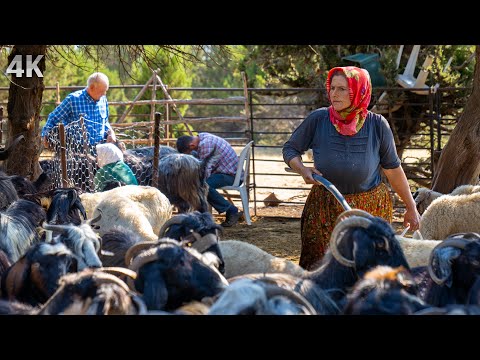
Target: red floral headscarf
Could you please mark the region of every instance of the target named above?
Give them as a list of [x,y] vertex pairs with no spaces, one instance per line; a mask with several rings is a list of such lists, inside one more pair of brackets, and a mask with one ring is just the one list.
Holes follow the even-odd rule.
[[330,91],[332,75],[338,70],[345,74],[348,83],[351,105],[347,108],[339,112],[335,111],[332,105],[329,109],[330,120],[340,134],[350,136],[356,134],[362,127],[365,121],[367,114],[367,108],[370,102],[371,96],[371,81],[368,71],[364,69],[352,66],[345,67],[336,67],[331,69],[327,76],[326,85],[327,95],[330,102]]

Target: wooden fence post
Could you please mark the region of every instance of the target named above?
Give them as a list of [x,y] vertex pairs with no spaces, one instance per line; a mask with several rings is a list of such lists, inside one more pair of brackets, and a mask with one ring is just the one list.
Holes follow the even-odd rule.
[[80,118],[80,126],[82,134],[83,144],[83,150],[88,166],[88,176],[87,181],[88,189],[94,192],[93,177],[93,168],[92,163],[90,160],[90,152],[89,145],[87,137],[87,132],[85,127],[84,120],[83,116],[81,117]]
[[63,123],[59,123],[58,128],[59,126],[60,148],[60,155],[61,169],[62,187],[67,188],[68,186],[67,168],[66,157],[66,151],[65,130],[64,125]]
[[152,182],[152,186],[156,188],[158,188],[158,165],[159,157],[160,135],[160,127],[161,115],[160,111],[155,113],[154,136],[154,146],[153,167]]

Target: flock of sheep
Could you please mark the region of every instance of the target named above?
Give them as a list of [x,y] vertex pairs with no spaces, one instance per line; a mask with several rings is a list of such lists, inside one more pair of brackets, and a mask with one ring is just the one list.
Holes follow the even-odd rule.
[[[159,188],[150,186],[151,177],[139,186],[127,185],[96,193],[83,193],[75,188],[51,189],[47,173],[32,182],[20,176],[0,174],[0,314],[87,314],[160,315],[177,314],[230,315],[237,314],[262,315],[416,314],[480,314],[480,229],[476,217],[480,212],[480,186],[463,185],[447,196],[422,188],[414,196],[422,217],[419,229],[412,239],[396,235],[392,227],[383,220],[358,210],[344,212],[333,232],[328,252],[314,271],[307,271],[291,261],[273,256],[243,239],[223,239],[221,227],[206,210],[205,180],[202,176],[206,163],[168,150],[159,162]],[[151,167],[151,157],[131,160],[147,174],[145,169]],[[0,153],[0,159],[9,155]]]

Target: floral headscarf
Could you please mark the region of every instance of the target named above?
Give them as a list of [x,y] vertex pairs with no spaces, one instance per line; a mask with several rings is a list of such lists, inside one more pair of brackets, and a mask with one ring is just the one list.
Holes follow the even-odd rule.
[[352,66],[345,67],[336,67],[331,69],[327,76],[326,85],[327,95],[330,102],[330,91],[332,75],[338,70],[344,73],[348,83],[351,105],[347,108],[339,112],[334,109],[332,105],[329,108],[329,112],[330,120],[340,134],[350,136],[356,134],[362,127],[365,121],[367,114],[367,108],[370,102],[371,96],[371,81],[368,71],[364,69]]

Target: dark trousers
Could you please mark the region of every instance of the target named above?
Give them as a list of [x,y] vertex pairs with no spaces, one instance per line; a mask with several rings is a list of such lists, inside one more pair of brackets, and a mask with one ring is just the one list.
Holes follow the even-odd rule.
[[215,173],[210,176],[206,181],[209,186],[209,189],[207,199],[211,206],[217,210],[220,214],[226,211],[232,205],[215,189],[225,186],[233,184],[234,180],[234,176],[220,173]]

